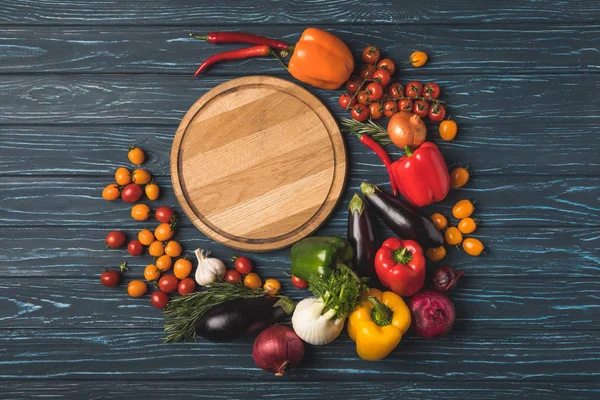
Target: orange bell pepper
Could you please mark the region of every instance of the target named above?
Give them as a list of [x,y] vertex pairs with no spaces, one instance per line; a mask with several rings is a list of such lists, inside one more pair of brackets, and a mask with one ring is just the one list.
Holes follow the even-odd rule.
[[350,76],[354,68],[354,60],[352,54],[346,45],[337,37],[325,31],[315,28],[307,28],[303,33],[300,39],[295,46],[294,51],[288,65],[289,72],[298,80],[320,88],[331,90],[338,89]]

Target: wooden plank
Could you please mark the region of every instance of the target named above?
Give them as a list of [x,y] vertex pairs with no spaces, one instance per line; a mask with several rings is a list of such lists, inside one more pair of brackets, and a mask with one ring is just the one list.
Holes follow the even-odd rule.
[[376,6],[356,0],[336,0],[305,2],[297,2],[290,0],[279,1],[275,4],[265,0],[257,1],[246,0],[229,3],[198,1],[193,3],[183,0],[150,3],[131,0],[91,4],[83,0],[59,0],[41,5],[35,1],[5,0],[0,11],[0,24],[29,24],[74,25],[78,24],[133,25],[185,25],[203,23],[230,25],[245,23],[307,24],[307,20],[313,25],[329,23],[378,23],[401,24],[424,22],[430,24],[443,23],[504,22],[533,22],[546,23],[560,21],[597,21],[598,4],[582,0],[544,2],[511,0],[504,1],[501,7],[490,7],[488,3],[481,1],[465,3],[459,0],[448,0],[444,2],[421,5],[406,0],[379,2]]
[[[478,279],[492,276],[507,279],[533,279],[570,280],[596,279],[600,272],[600,256],[597,251],[600,243],[600,230],[575,228],[534,228],[490,227],[483,225],[476,236],[488,246],[487,255],[475,258],[468,256],[464,252],[450,248],[447,257],[441,263],[466,271],[466,279]],[[7,278],[35,277],[96,278],[105,267],[116,266],[125,260],[135,268],[151,263],[152,259],[148,254],[135,258],[129,257],[125,250],[105,250],[104,238],[109,229],[94,226],[85,229],[64,227],[60,229],[43,227],[29,228],[16,227],[1,229],[0,237],[4,250],[0,255],[0,277]],[[289,267],[289,248],[273,252],[248,254],[263,276],[276,274],[287,287],[291,288],[284,273]],[[210,249],[214,255],[226,260],[230,258],[233,251],[213,242],[194,228],[187,227],[178,231],[175,237],[189,253],[196,248]],[[342,226],[322,229],[319,233],[346,236],[346,229]],[[377,235],[380,241],[393,235],[387,230],[378,225]],[[128,223],[124,230],[133,238],[136,233]],[[430,269],[437,264],[430,263]]]
[[[442,75],[462,73],[513,73],[594,72],[600,69],[600,54],[593,49],[598,48],[600,25],[557,25],[550,27],[527,24],[495,25],[419,25],[411,26],[410,30],[390,29],[385,25],[363,25],[350,27],[335,25],[322,27],[340,36],[356,54],[368,45],[376,44],[383,53],[398,62],[399,76],[412,75]],[[240,45],[219,46],[188,37],[188,30],[206,32],[224,29],[220,26],[148,27],[136,26],[59,28],[51,26],[41,26],[35,29],[20,27],[8,27],[0,32],[0,50],[3,54],[0,73],[36,73],[41,72],[64,73],[82,72],[105,73],[159,73],[191,75],[203,59],[216,52],[236,48]],[[221,75],[284,74],[279,64],[269,59],[254,59],[250,61],[223,63],[211,69],[209,75]],[[293,44],[298,40],[303,26],[278,25],[246,26],[236,26],[235,30],[251,32],[281,39]],[[401,64],[415,48],[425,50],[431,57],[427,67],[419,70]]]
[[[452,382],[491,379],[498,381],[537,382],[541,379],[593,382],[598,373],[595,369],[600,352],[600,341],[596,331],[582,332],[574,330],[564,331],[549,330],[534,332],[491,331],[455,332],[444,339],[428,341],[412,337],[404,338],[397,349],[386,359],[375,362],[361,360],[355,353],[354,345],[346,335],[323,347],[306,346],[302,367],[288,372],[287,378],[295,382],[341,380],[367,382],[411,381],[417,382],[451,378]],[[72,379],[80,377],[92,380],[109,379],[119,382],[142,376],[147,380],[156,379],[200,380],[245,379],[278,382],[279,378],[258,369],[251,358],[252,337],[232,343],[209,343],[205,342],[169,345],[160,345],[158,332],[141,330],[132,332],[115,330],[64,331],[52,329],[29,331],[23,330],[5,331],[0,337],[3,358],[0,362],[0,376],[2,380],[15,379]]]

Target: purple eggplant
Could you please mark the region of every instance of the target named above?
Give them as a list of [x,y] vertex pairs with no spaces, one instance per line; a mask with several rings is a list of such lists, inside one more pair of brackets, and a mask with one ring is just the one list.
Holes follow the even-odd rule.
[[351,244],[355,251],[354,268],[360,276],[370,278],[372,281],[377,279],[374,267],[374,260],[377,249],[377,244],[368,209],[359,194],[354,194],[349,204],[348,223],[347,230],[348,242]]

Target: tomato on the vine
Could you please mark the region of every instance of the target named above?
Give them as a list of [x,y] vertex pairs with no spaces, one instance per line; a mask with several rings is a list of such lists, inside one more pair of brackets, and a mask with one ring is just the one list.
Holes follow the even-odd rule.
[[178,285],[178,291],[180,295],[186,295],[190,294],[194,292],[196,288],[196,284],[194,280],[191,278],[185,278],[180,281]]
[[158,208],[155,212],[155,217],[159,222],[166,223],[170,223],[174,222],[174,218],[175,214],[174,210],[169,207],[165,206],[163,206]]
[[131,241],[130,241],[127,247],[129,254],[133,256],[137,256],[141,255],[144,249],[144,247],[140,241],[138,240],[133,240]]
[[398,110],[401,111],[408,111],[412,112],[413,107],[413,103],[412,99],[406,98],[402,99],[401,98],[398,102]]
[[355,93],[359,89],[361,82],[361,81],[360,77],[356,75],[352,75],[346,82],[346,90],[351,93]]
[[388,95],[390,98],[397,99],[401,98],[404,94],[404,89],[402,85],[398,83],[393,83],[389,86],[388,91]]
[[390,117],[397,113],[398,111],[397,106],[397,102],[394,100],[387,100],[383,105],[383,112],[386,117]]
[[123,189],[121,193],[121,197],[125,202],[134,203],[138,201],[142,196],[143,193],[140,185],[134,183],[130,183],[132,184],[129,184]]
[[297,288],[301,289],[305,289],[309,287],[308,281],[304,280],[293,275],[291,277],[292,284]]
[[240,256],[234,255],[232,258],[233,263],[234,261],[234,266],[236,270],[242,274],[246,275],[252,272],[253,268],[252,262],[248,257],[244,256]]
[[407,84],[405,90],[405,96],[411,98],[417,97],[421,96],[423,90],[423,86],[421,82],[417,81],[412,81]]
[[372,103],[372,99],[369,97],[369,93],[368,93],[365,91],[361,91],[356,97],[358,104],[367,105],[371,104]]
[[439,122],[443,120],[444,119],[446,115],[446,111],[445,107],[441,104],[437,103],[434,103],[432,107],[430,109],[428,113],[429,119],[435,122]]
[[418,100],[414,102],[413,111],[413,113],[417,115],[422,118],[424,118],[428,115],[429,109],[429,104],[427,101],[423,100]]
[[351,110],[351,114],[352,118],[360,122],[365,121],[369,116],[369,110],[366,105],[360,104],[358,104],[353,106]]
[[378,62],[380,58],[380,52],[378,48],[374,46],[368,46],[363,50],[362,55],[362,59],[365,63],[370,64],[374,64]]
[[241,282],[242,278],[242,275],[235,269],[228,269],[225,274],[223,279],[228,283],[232,283]]
[[152,293],[151,298],[151,302],[153,306],[160,309],[164,309],[168,303],[170,299],[168,294],[164,292],[160,291],[156,291]]
[[107,235],[105,240],[108,247],[115,249],[122,247],[125,243],[126,239],[126,237],[125,233],[121,231],[115,230],[116,231],[112,231],[108,234]]
[[425,84],[423,88],[423,92],[422,96],[427,99],[438,99],[438,98],[440,94],[440,86],[435,83],[431,82],[426,84]]
[[341,108],[346,109],[356,104],[356,98],[355,98],[349,93],[343,93],[339,98],[338,102]]
[[370,118],[373,120],[378,120],[382,118],[383,116],[383,108],[382,103],[378,101],[379,102],[374,102],[369,105]]
[[176,291],[178,289],[179,281],[175,276],[171,275],[163,275],[159,280],[158,286],[162,292],[169,293]]
[[388,58],[384,58],[386,59],[381,59],[377,64],[378,68],[386,70],[392,75],[395,73],[395,65],[394,61]]
[[360,78],[364,80],[365,79],[371,79],[373,74],[376,70],[377,69],[374,65],[370,64],[365,64],[361,69],[360,74]]
[[383,96],[383,88],[381,84],[377,82],[371,82],[371,83],[367,85],[366,90],[368,97],[371,101],[376,101],[382,98]]
[[391,81],[391,76],[390,72],[384,69],[377,69],[373,74],[373,79],[377,82],[378,82],[383,86],[387,86]]

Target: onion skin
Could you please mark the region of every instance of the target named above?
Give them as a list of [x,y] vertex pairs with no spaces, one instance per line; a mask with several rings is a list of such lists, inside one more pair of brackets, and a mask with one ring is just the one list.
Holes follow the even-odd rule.
[[460,277],[461,277],[465,274],[461,271],[456,271],[452,268],[448,266],[441,266],[434,271],[431,280],[432,288],[441,293],[445,293],[449,292],[454,289]]
[[448,334],[452,328],[455,320],[455,309],[453,304],[449,298],[445,295],[436,291],[428,289],[418,293],[409,299],[408,306],[411,312],[412,323],[411,324],[411,330],[418,336],[425,339],[433,339],[442,337]]
[[399,148],[403,149],[407,146],[414,148],[418,147],[425,142],[427,131],[426,126],[422,119],[417,115],[408,111],[403,111],[396,114],[391,117],[388,124],[388,135],[391,141]]
[[274,372],[276,376],[284,376],[286,369],[298,367],[304,356],[304,345],[302,341],[291,328],[283,325],[275,325],[267,328],[257,336],[253,346],[252,356],[257,366],[266,371],[270,372]]

